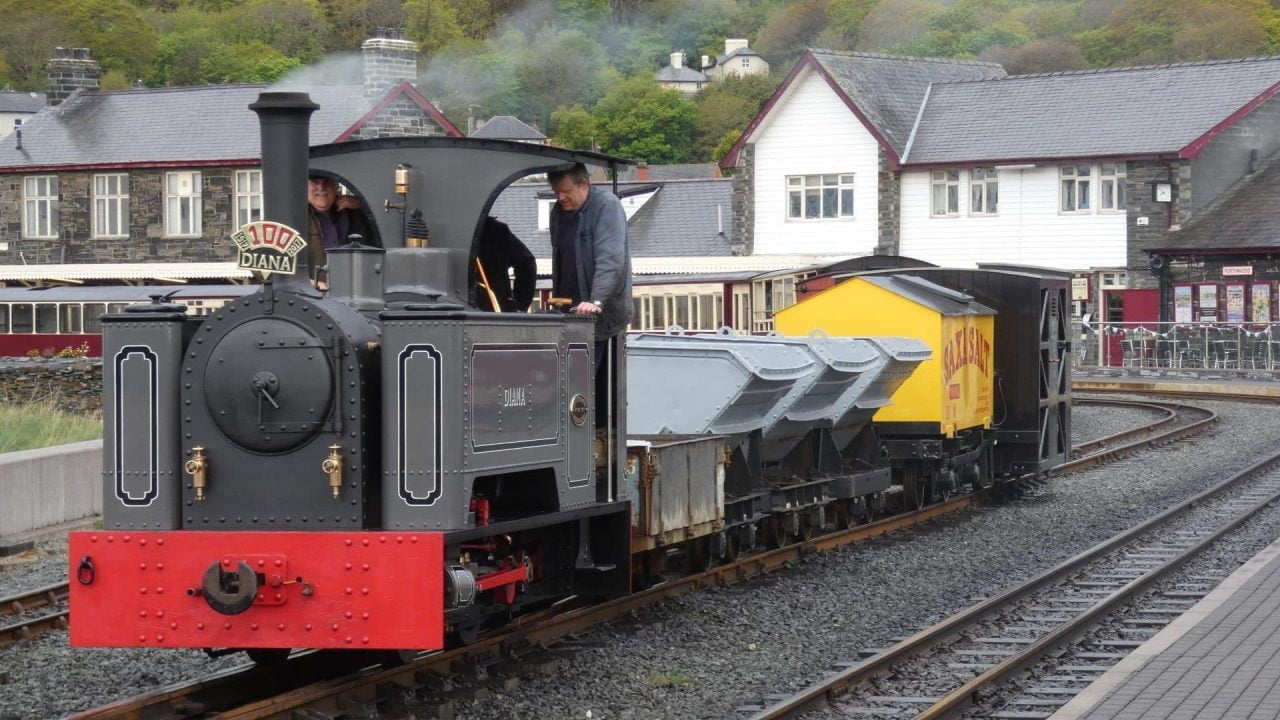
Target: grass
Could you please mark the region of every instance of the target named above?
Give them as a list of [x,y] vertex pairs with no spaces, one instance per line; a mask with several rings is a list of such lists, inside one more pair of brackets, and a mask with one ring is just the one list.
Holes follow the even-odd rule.
[[100,438],[102,434],[102,419],[98,412],[74,414],[61,411],[51,399],[23,404],[0,407],[0,453],[20,451]]
[[676,673],[672,674],[658,673],[654,672],[648,676],[648,681],[652,686],[674,688],[687,686],[692,681],[687,676]]

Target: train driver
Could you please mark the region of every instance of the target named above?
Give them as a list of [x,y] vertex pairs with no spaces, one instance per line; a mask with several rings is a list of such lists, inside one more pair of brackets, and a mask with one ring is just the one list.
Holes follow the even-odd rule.
[[316,288],[323,291],[328,290],[327,265],[327,249],[348,243],[349,235],[356,234],[361,235],[365,244],[374,245],[377,241],[370,237],[359,199],[353,195],[338,195],[337,185],[332,178],[312,173],[308,178],[307,198],[309,207],[307,236],[310,279]]
[[[477,253],[480,273],[477,281],[481,286],[480,305],[495,311],[508,312],[527,312],[533,299],[536,289],[537,268],[534,256],[507,225],[490,216],[485,221]],[[514,286],[510,276],[514,274]]]

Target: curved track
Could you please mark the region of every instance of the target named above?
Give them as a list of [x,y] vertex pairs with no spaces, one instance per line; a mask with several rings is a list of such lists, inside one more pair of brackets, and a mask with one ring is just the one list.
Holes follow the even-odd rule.
[[[378,688],[399,687],[406,691],[430,690],[434,678],[460,666],[480,667],[553,664],[559,661],[544,648],[548,643],[622,617],[634,611],[696,589],[738,582],[786,567],[806,555],[837,548],[953,513],[972,504],[975,494],[965,494],[915,512],[906,513],[719,565],[705,572],[677,578],[606,604],[531,615],[464,648],[423,656],[402,667],[383,670],[365,667],[345,675],[332,669],[318,670],[308,680],[306,672],[274,673],[249,665],[209,678],[77,714],[74,718],[109,718],[151,716],[167,706],[172,713],[190,716],[217,712],[218,718],[285,718],[307,708],[376,702]],[[1218,419],[1211,411],[1178,403],[1140,403],[1102,399],[1101,404],[1145,407],[1159,412],[1155,422],[1082,445],[1094,451],[1055,469],[1054,474],[1074,472],[1202,431]],[[1181,412],[1199,416],[1179,426],[1174,416]],[[302,660],[332,654],[316,653],[290,659],[287,668]],[[368,665],[369,659],[349,656],[347,662]],[[481,677],[477,683],[499,682]]]

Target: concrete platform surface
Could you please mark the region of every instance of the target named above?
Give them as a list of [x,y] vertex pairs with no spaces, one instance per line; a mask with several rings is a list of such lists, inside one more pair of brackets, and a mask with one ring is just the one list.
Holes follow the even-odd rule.
[[1086,690],[1051,716],[1051,720],[1135,720],[1153,718],[1175,720],[1280,719],[1280,540],[1276,541],[1245,563],[1202,600],[1094,682]]

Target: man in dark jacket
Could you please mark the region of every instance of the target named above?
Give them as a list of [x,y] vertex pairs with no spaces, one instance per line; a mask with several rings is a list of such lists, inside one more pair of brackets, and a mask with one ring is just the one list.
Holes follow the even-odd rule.
[[618,428],[618,419],[623,416],[617,384],[611,381],[618,376],[624,343],[616,337],[625,331],[633,312],[630,257],[625,213],[618,198],[609,191],[591,186],[588,170],[580,163],[567,170],[550,172],[548,178],[557,199],[550,215],[550,235],[553,252],[552,271],[553,291],[556,296],[571,299],[571,312],[595,316],[596,413],[597,427]]
[[[533,255],[507,225],[491,217],[487,216],[477,254],[491,291],[496,298],[502,312],[527,312],[535,293],[537,272],[536,261]],[[481,307],[490,305],[488,293],[482,290],[479,294]],[[509,277],[514,273],[514,287]]]
[[358,199],[350,195],[338,197],[336,183],[330,178],[316,175],[308,178],[308,227],[307,231],[309,270],[313,284],[320,290],[327,290],[327,249],[347,244],[349,235],[356,234],[361,235],[365,244],[374,245],[376,240],[369,237],[368,230]]

